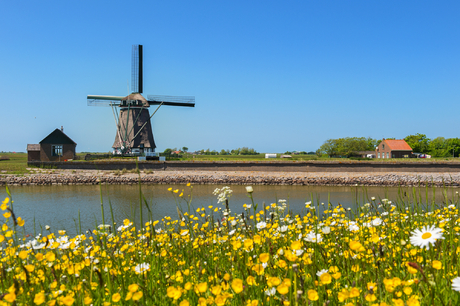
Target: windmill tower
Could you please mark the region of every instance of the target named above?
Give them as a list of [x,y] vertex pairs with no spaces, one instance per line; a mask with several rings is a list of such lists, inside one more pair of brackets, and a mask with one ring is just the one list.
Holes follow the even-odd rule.
[[[154,140],[151,123],[151,119],[153,116],[162,105],[170,106],[195,107],[195,98],[191,96],[171,96],[147,95],[148,100],[142,96],[143,90],[143,45],[132,45],[132,54],[131,93],[127,96],[111,96],[87,95],[87,102],[89,106],[111,106],[116,126],[116,133],[115,140],[112,146],[115,152],[122,154],[133,152],[133,150],[140,152],[154,152],[156,147]],[[150,116],[149,109],[150,105],[157,105],[156,110]]]

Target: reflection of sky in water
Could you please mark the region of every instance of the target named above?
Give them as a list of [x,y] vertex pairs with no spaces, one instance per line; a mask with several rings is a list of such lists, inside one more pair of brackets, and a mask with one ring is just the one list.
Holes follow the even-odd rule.
[[[79,211],[82,230],[89,230],[102,223],[101,210],[101,198],[99,186],[14,186],[10,187],[14,201],[14,210],[16,215],[26,220],[26,233],[33,234],[34,222],[38,233],[41,226],[50,225],[54,230],[65,229],[72,235],[76,233]],[[354,187],[302,186],[261,186],[255,185],[253,195],[254,201],[259,204],[258,210],[262,209],[264,201],[268,205],[280,199],[285,199],[294,213],[301,213],[305,206],[305,201],[311,201],[322,212],[322,203],[327,204],[328,198],[333,205],[340,203],[346,208],[369,202],[371,197],[382,198],[387,198],[395,202],[402,197],[412,198],[414,190],[410,188]],[[133,214],[139,220],[139,185],[104,185],[102,189],[105,219],[105,223],[111,223],[109,201],[112,206],[115,220],[119,225],[124,218],[132,219]],[[165,216],[170,216],[174,219],[178,218],[175,197],[166,189],[170,188],[184,190],[185,196],[189,195],[189,188],[184,185],[143,185],[142,190],[154,219],[160,219]],[[215,188],[220,188],[224,185],[193,185],[193,192],[192,207],[194,212],[198,207],[224,207],[223,203],[217,204],[217,197],[212,194]],[[244,204],[250,204],[244,185],[230,185],[233,192],[229,205],[232,213],[242,213]],[[432,199],[433,189],[416,188],[417,197],[422,197],[423,201],[428,191],[428,197]],[[436,202],[443,202],[443,188],[435,190]],[[177,198],[183,211],[187,211],[187,203]],[[144,220],[148,219],[149,213],[144,204],[143,212]],[[446,189],[450,199],[456,189]],[[1,195],[3,200],[6,195],[4,189]]]

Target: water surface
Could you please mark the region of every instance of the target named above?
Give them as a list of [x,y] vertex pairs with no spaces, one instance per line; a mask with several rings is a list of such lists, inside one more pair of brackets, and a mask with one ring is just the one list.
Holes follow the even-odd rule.
[[[106,224],[111,224],[110,201],[115,221],[119,224],[126,218],[139,220],[139,185],[103,185],[102,187],[91,185],[64,185],[62,186],[11,186],[10,190],[14,200],[14,212],[26,221],[26,233],[34,234],[34,221],[36,231],[40,233],[40,227],[51,226],[53,232],[64,228],[71,235],[77,233],[80,226],[83,231],[89,230],[102,223],[101,200],[101,192]],[[445,189],[420,188],[370,187],[290,186],[253,186],[254,190],[253,196],[260,209],[264,203],[268,205],[280,199],[285,199],[294,213],[301,213],[307,201],[312,201],[321,213],[323,208],[322,203],[342,204],[346,208],[369,202],[371,197],[382,198],[387,198],[395,202],[402,197],[407,199],[413,198],[415,191],[417,199],[424,201],[427,194],[430,202],[434,195],[437,202],[443,202],[446,194],[450,197],[458,190],[453,188]],[[190,188],[183,185],[142,185],[142,192],[155,221],[167,215],[177,219],[177,205],[181,206],[182,210],[187,211],[187,204],[177,196],[184,190],[184,198],[189,199]],[[217,203],[217,197],[211,193],[217,188],[222,188],[224,185],[194,185],[192,191],[192,209],[211,206],[224,207],[223,203]],[[228,205],[233,213],[242,213],[244,204],[251,204],[244,185],[230,185],[233,192]],[[144,221],[148,219],[149,213],[144,203],[143,208]],[[175,197],[173,193],[167,190],[171,188],[180,190]],[[6,195],[5,188],[1,192],[2,200]],[[78,220],[80,213],[80,223]]]

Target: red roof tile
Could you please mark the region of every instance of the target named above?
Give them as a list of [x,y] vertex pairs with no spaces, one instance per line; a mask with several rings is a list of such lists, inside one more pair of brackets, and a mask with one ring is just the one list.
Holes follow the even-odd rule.
[[412,151],[412,148],[409,146],[405,140],[384,140],[386,144],[390,147],[391,150],[397,150]]

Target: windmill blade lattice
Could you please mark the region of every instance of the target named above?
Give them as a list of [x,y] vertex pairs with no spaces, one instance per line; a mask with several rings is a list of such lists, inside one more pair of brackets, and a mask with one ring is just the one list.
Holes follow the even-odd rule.
[[90,106],[106,106],[104,107],[116,106],[120,105],[121,101],[122,101],[123,97],[115,96],[106,96],[88,95],[87,98],[87,105]]
[[158,105],[162,103],[162,105],[175,106],[195,107],[195,97],[193,96],[179,96],[157,95],[148,95],[148,103],[151,105]]

